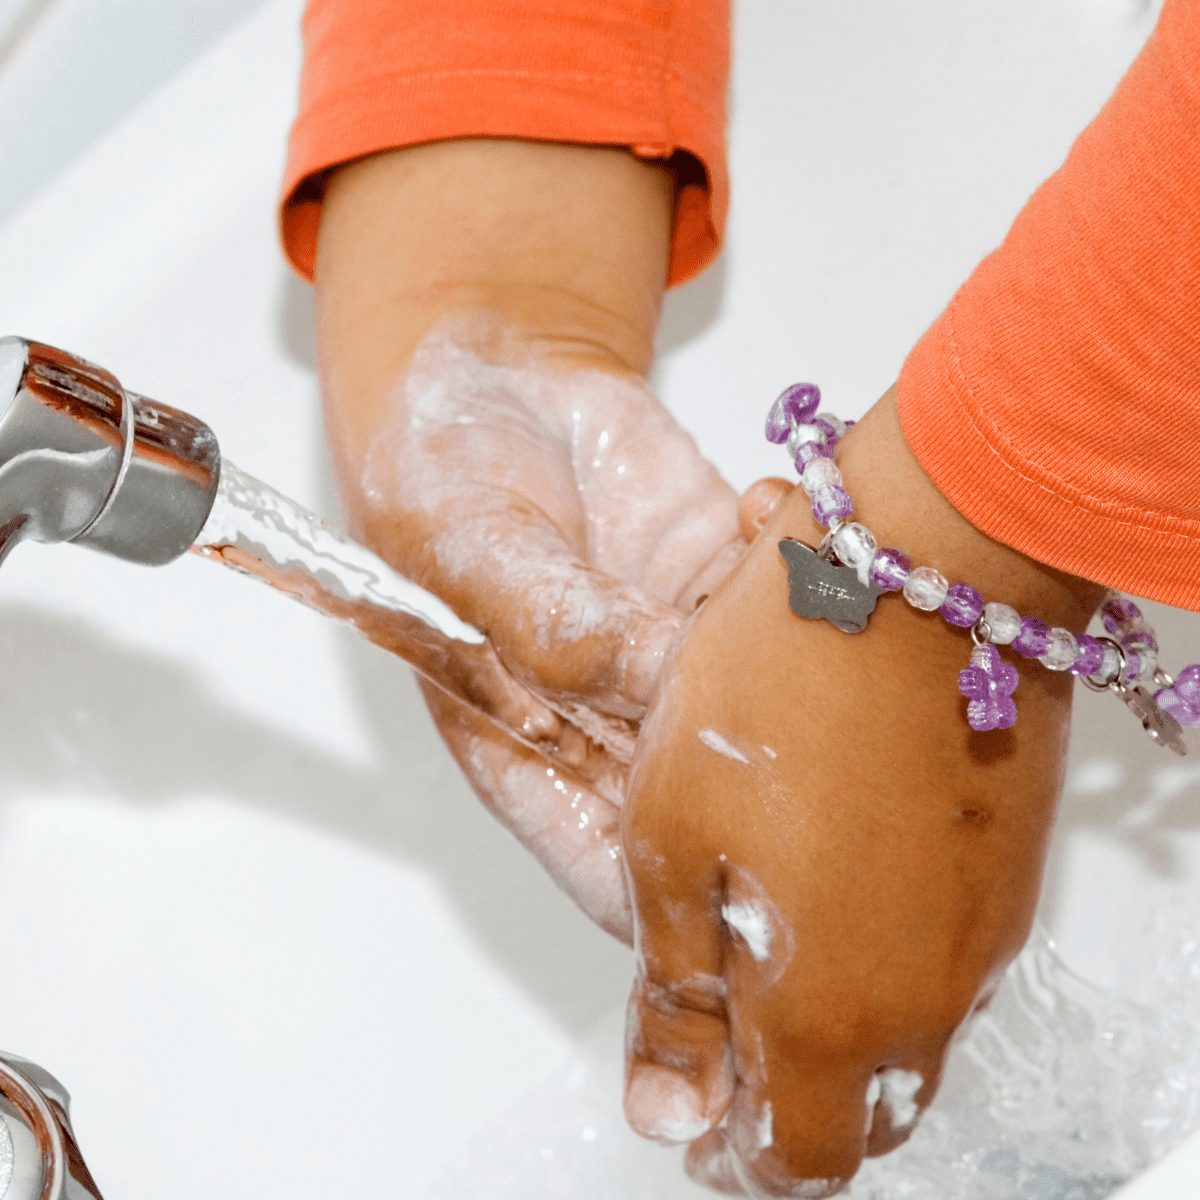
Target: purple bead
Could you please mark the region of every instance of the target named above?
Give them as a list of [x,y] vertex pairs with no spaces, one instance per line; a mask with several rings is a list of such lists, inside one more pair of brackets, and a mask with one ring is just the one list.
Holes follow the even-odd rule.
[[824,431],[826,438],[826,443],[831,447],[835,445],[839,439],[839,435],[833,425],[823,418],[816,418],[810,423]]
[[1103,660],[1103,647],[1099,640],[1087,634],[1075,634],[1078,651],[1075,663],[1068,668],[1069,673],[1085,676],[1095,674],[1101,667]]
[[1180,725],[1193,728],[1200,727],[1200,705],[1189,704],[1178,694],[1177,686],[1173,688],[1164,688],[1156,693],[1154,699],[1161,709],[1176,720]]
[[1143,649],[1158,650],[1158,644],[1154,634],[1148,630],[1134,630],[1120,638],[1121,647],[1128,650]]
[[1025,657],[1037,658],[1045,653],[1050,644],[1049,628],[1046,623],[1037,618],[1026,617],[1021,619],[1020,632],[1011,644],[1015,651]]
[[871,581],[885,591],[899,591],[906,585],[911,571],[911,559],[899,550],[892,548],[883,548],[878,550],[870,565],[868,574]]
[[979,732],[1011,727],[1016,721],[1016,707],[1011,697],[1019,679],[1017,670],[1002,660],[993,645],[976,646],[971,655],[971,665],[961,671],[959,677],[959,690],[969,700],[967,718],[971,728]]
[[804,442],[799,446],[794,459],[795,468],[799,474],[803,475],[804,469],[815,459],[819,457],[833,458],[834,454],[833,446],[815,442]]
[[816,414],[820,401],[820,389],[814,384],[800,383],[789,386],[775,401],[768,414],[765,431],[767,440],[775,444],[784,444],[790,434],[791,422],[806,423]]
[[1139,655],[1135,651],[1129,650],[1125,651],[1126,664],[1125,669],[1122,675],[1123,680],[1129,682],[1136,681],[1141,671],[1141,660]]
[[812,510],[814,518],[820,525],[827,526],[835,519],[844,519],[850,516],[853,511],[853,504],[849,495],[844,489],[835,485],[827,485],[818,489],[812,497]]
[[1105,603],[1102,609],[1102,617],[1106,630],[1111,634],[1116,634],[1125,626],[1141,617],[1141,610],[1130,601],[1122,597],[1111,599]]
[[1183,701],[1192,706],[1200,708],[1200,664],[1193,664],[1182,669],[1175,678],[1174,689]]
[[974,625],[981,615],[983,608],[983,599],[980,593],[970,585],[954,584],[948,588],[946,599],[939,609],[942,616],[949,624],[960,627],[968,627]]

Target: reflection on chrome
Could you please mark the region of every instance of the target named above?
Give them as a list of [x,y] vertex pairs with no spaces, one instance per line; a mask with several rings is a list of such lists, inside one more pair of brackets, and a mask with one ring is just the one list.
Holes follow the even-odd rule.
[[55,1078],[36,1064],[6,1053],[0,1053],[0,1200],[103,1200],[76,1144],[69,1117],[70,1094]]

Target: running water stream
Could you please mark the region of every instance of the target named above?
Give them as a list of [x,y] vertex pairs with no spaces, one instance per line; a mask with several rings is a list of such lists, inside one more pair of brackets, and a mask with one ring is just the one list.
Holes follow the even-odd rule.
[[515,738],[573,773],[605,798],[620,803],[619,770],[629,763],[634,733],[625,721],[597,719],[585,735],[569,718],[530,693],[512,677],[482,633],[459,618],[442,600],[395,572],[384,561],[287,497],[224,460],[213,509],[191,550],[253,576],[327,616],[343,622],[375,644],[400,657],[450,697],[481,712]]

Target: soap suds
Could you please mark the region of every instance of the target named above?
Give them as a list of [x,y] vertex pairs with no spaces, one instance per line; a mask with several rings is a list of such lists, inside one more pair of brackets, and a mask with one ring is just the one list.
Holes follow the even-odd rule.
[[720,734],[712,729],[701,729],[698,734],[699,739],[702,743],[715,752],[725,757],[749,766],[749,760]]
[[388,413],[364,461],[360,488],[371,504],[387,514],[410,514],[429,529],[428,550],[441,577],[474,593],[482,586],[502,601],[506,594],[519,598],[523,627],[514,631],[544,655],[587,638],[610,644],[617,691],[639,697],[653,686],[678,626],[675,597],[724,544],[738,541],[735,495],[644,383],[594,370],[568,370],[541,358],[507,331],[498,312],[478,311],[444,319],[425,335],[393,389]]
[[865,1124],[865,1136],[869,1136],[873,1127],[876,1107],[881,1096],[882,1086],[880,1076],[875,1074],[868,1085],[865,1100],[866,1113]]
[[773,1114],[770,1102],[766,1101],[756,1125],[756,1142],[759,1150],[766,1149],[773,1145]]
[[893,1127],[897,1129],[907,1128],[917,1119],[918,1107],[914,1097],[923,1085],[923,1079],[920,1073],[897,1068],[883,1071],[878,1077],[881,1082],[882,1099],[890,1111]]
[[841,1179],[814,1179],[803,1182],[791,1193],[795,1200],[823,1200],[836,1194],[844,1185],[845,1181]]
[[766,913],[754,903],[747,901],[741,901],[724,905],[721,910],[723,918],[729,927],[736,931],[745,942],[755,960],[761,963],[769,958],[773,932],[771,923]]

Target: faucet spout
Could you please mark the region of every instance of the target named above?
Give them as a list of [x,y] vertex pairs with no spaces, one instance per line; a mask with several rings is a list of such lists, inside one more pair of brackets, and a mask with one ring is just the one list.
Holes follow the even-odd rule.
[[103,1200],[79,1150],[69,1116],[70,1097],[65,1088],[47,1071],[33,1063],[12,1054],[0,1053],[0,1195],[9,1200]]
[[19,541],[74,542],[144,565],[162,565],[182,555],[196,539],[211,510],[218,486],[220,457],[217,441],[209,427],[195,417],[126,391],[110,372],[66,352],[24,338],[0,337],[0,561]]

